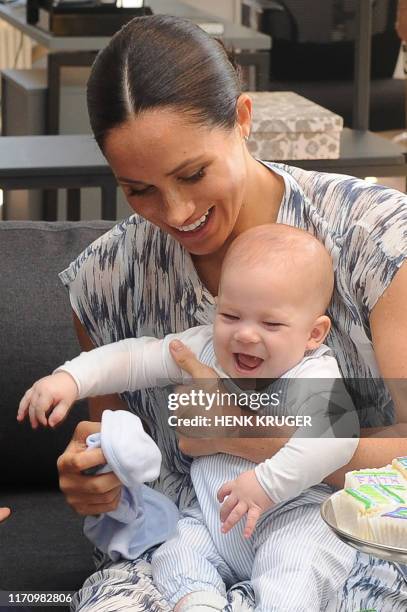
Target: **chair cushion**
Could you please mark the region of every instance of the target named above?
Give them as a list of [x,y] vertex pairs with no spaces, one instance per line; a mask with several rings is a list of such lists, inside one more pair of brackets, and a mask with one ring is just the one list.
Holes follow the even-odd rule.
[[11,506],[13,512],[7,520],[0,524],[1,553],[0,558],[0,590],[69,591],[77,590],[95,569],[92,560],[92,546],[82,533],[83,518],[77,515],[69,508],[60,492],[40,489],[28,489],[23,492],[1,489],[1,505]]
[[27,388],[31,386],[35,380],[52,372],[56,366],[77,354],[80,350],[74,331],[68,294],[57,275],[88,245],[109,229],[113,223],[105,221],[85,222],[56,222],[9,221],[0,223],[0,416],[0,485],[56,485],[56,460],[68,443],[77,422],[87,417],[86,405],[75,406],[66,422],[54,431],[48,429],[32,430],[28,422],[21,424],[16,423],[16,413],[19,401]]

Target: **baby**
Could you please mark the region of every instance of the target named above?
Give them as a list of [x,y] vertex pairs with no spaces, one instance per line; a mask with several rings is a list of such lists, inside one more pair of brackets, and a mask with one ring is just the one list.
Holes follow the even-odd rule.
[[[358,423],[354,412],[348,409],[348,400],[335,359],[323,343],[330,330],[330,320],[325,313],[333,290],[333,272],[331,258],[321,243],[305,231],[280,224],[255,227],[241,234],[231,245],[223,261],[214,325],[201,326],[161,339],[149,338],[128,339],[84,353],[34,384],[21,401],[17,418],[22,421],[28,413],[32,424],[55,425],[65,417],[72,404],[80,398],[128,391],[190,380],[171,358],[169,343],[176,338],[188,345],[202,362],[213,368],[220,377],[232,379],[233,388],[240,389],[238,379],[252,379],[255,387],[257,379],[278,380],[279,387],[287,390],[279,409],[292,415],[311,414],[317,425],[307,439],[306,427],[301,427],[274,456],[257,465],[243,457],[221,454],[198,457],[191,464],[191,476],[197,499],[195,504],[183,510],[175,535],[155,551],[152,562],[154,582],[177,612],[222,610],[227,604],[226,589],[239,580],[251,579],[256,598],[256,610],[266,612],[289,610],[319,611],[353,566],[354,551],[338,540],[319,518],[319,505],[332,491],[327,485],[319,484],[328,475],[349,462],[357,446]],[[345,423],[339,438],[327,432],[335,419]],[[290,394],[289,379],[294,385]]]

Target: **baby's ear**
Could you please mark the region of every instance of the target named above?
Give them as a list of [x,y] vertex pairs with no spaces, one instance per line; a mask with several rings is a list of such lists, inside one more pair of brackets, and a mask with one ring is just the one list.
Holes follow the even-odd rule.
[[315,321],[311,330],[309,338],[306,346],[306,350],[314,350],[320,346],[323,343],[329,332],[331,327],[331,322],[328,316],[324,315],[320,315]]

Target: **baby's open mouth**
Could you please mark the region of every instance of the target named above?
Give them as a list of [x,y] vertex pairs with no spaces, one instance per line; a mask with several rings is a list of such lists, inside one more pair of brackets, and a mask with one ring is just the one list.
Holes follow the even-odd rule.
[[234,353],[234,358],[237,365],[241,370],[248,371],[252,371],[259,367],[263,362],[264,360],[258,357],[242,353]]

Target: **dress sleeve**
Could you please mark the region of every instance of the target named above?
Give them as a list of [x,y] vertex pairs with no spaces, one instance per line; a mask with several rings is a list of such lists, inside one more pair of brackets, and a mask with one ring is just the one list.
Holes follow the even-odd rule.
[[148,224],[133,216],[113,228],[90,245],[60,274],[60,278],[69,291],[71,306],[89,335],[95,346],[99,346],[137,335],[150,335],[151,330],[146,330],[141,334],[137,334],[136,327],[142,319],[143,313],[150,304],[143,297],[144,281],[150,261],[146,253],[146,241],[149,245],[150,252],[154,253],[157,232]]
[[[369,314],[385,290],[389,286],[395,275],[407,257],[407,197],[401,192],[378,186],[364,188],[359,197],[364,199],[363,212],[354,219],[346,233],[345,243],[342,252],[343,271],[350,272],[350,291],[355,302]],[[359,206],[356,201],[356,211]]]

